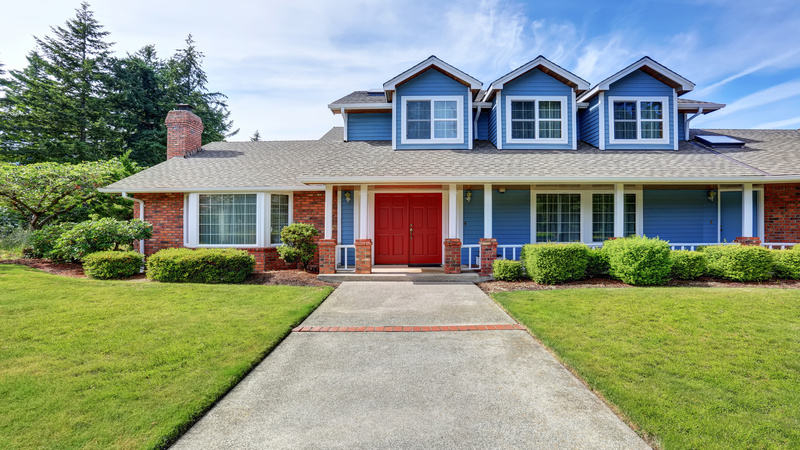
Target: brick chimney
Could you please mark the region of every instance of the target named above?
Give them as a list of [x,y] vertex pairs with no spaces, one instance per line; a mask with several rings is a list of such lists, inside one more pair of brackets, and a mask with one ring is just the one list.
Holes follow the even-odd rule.
[[202,144],[201,140],[203,128],[202,120],[192,112],[192,106],[184,104],[178,104],[175,109],[169,112],[165,122],[167,126],[167,159],[191,155],[199,150]]

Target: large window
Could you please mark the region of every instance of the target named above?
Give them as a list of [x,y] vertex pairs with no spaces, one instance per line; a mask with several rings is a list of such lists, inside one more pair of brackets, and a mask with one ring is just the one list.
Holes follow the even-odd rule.
[[280,194],[271,194],[270,211],[270,244],[278,244],[282,243],[280,234],[283,228],[289,225],[289,196]]
[[576,193],[572,194],[536,194],[536,242],[576,242],[581,240],[580,226],[581,220],[581,194]]
[[423,98],[415,96],[407,96],[403,98],[402,143],[460,143],[464,141],[462,134],[463,126],[463,98],[455,96],[449,97],[441,97]]
[[199,199],[199,245],[255,245],[257,240],[257,194],[220,194],[206,195],[200,194]]
[[609,96],[611,124],[610,137],[610,143],[669,143],[666,123],[668,99],[663,97],[625,98]]
[[567,122],[566,97],[536,97],[506,96],[506,139],[508,143],[567,143],[567,134],[566,130]]
[[[592,194],[592,242],[601,242],[614,236],[614,194]],[[624,228],[623,232],[626,237],[636,234],[636,194],[624,194]]]

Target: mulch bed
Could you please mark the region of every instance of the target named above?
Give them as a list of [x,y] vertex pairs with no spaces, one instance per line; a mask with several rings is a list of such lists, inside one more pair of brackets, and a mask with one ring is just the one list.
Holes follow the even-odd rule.
[[[484,292],[489,293],[528,290],[528,291],[539,290],[571,289],[580,288],[629,288],[634,286],[626,284],[620,281],[607,278],[594,278],[590,279],[563,283],[555,285],[542,285],[530,280],[512,282],[504,281],[490,281],[478,283],[478,285]],[[800,289],[800,280],[775,280],[763,282],[736,282],[702,277],[695,280],[671,280],[665,285],[669,287],[716,287],[739,288],[743,287],[793,289]]]
[[26,258],[22,258],[20,259],[8,259],[0,260],[0,264],[14,264],[23,265],[32,268],[38,269],[48,273],[75,278],[86,278],[81,263],[55,262],[46,259]]

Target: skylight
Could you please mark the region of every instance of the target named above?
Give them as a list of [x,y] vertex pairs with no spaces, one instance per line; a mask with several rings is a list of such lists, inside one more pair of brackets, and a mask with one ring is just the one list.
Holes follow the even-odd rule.
[[713,148],[740,148],[744,146],[745,142],[736,139],[728,136],[714,135],[696,135],[695,139],[703,145]]

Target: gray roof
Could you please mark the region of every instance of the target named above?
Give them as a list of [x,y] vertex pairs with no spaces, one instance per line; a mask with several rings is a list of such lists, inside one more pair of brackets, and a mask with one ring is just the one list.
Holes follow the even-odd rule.
[[373,94],[369,94],[369,91],[355,91],[331,103],[332,104],[361,104],[378,103],[387,104],[386,96],[382,91],[380,95]]
[[579,141],[578,150],[499,150],[487,141],[476,141],[474,150],[433,150],[393,151],[389,141],[342,142],[342,128],[335,127],[317,141],[217,142],[205,145],[200,152],[185,158],[174,158],[108,186],[107,190],[116,192],[179,191],[249,188],[298,188],[307,184],[330,182],[398,182],[387,177],[460,183],[477,182],[480,178],[535,183],[601,180],[646,183],[669,182],[676,180],[710,183],[746,178],[755,182],[768,181],[771,176],[800,181],[800,133],[796,130],[697,130],[692,132],[706,134],[725,134],[744,141],[748,144],[740,149],[708,149],[692,142],[681,142],[679,150],[601,150]]

